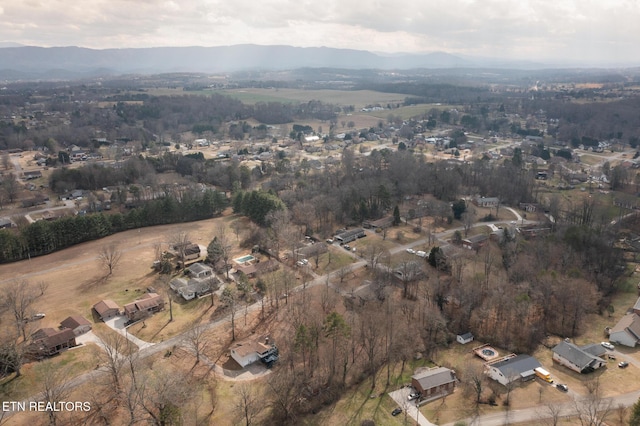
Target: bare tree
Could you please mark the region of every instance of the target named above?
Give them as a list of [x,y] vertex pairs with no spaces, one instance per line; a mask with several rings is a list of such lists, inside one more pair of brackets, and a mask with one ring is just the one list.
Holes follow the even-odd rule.
[[37,297],[37,292],[28,281],[23,280],[21,281],[11,281],[5,288],[5,294],[1,305],[10,312],[15,321],[15,325],[18,331],[22,336],[23,340],[27,341],[26,331],[27,323],[30,321],[33,314],[33,304]]
[[108,276],[112,275],[113,271],[118,265],[120,261],[122,256],[122,252],[116,244],[109,244],[101,248],[98,258],[104,268],[108,270]]
[[599,426],[605,423],[606,419],[611,412],[612,408],[612,400],[603,398],[598,376],[584,383],[587,390],[587,395],[583,398],[574,400],[580,423],[583,426]]
[[365,249],[363,257],[369,262],[369,266],[373,271],[377,267],[379,262],[383,260],[387,256],[389,256],[389,252],[384,246],[381,242],[374,242],[374,244],[368,245]]
[[195,364],[199,364],[201,355],[205,351],[209,344],[210,338],[209,334],[205,328],[201,326],[196,326],[189,330],[184,336],[183,342],[190,351],[195,354],[196,358]]
[[470,230],[473,225],[475,218],[475,209],[471,209],[464,212],[461,217],[464,229],[464,237],[467,238],[469,230]]
[[169,240],[169,244],[178,255],[180,261],[184,266],[185,256],[185,251],[187,246],[190,242],[190,238],[188,233],[183,231],[179,231],[174,233],[170,235]]
[[182,416],[182,411],[184,407],[192,398],[196,389],[193,383],[194,378],[177,370],[168,370],[155,367],[147,376],[143,377],[138,387],[140,403],[144,411],[148,415],[150,423],[157,426],[179,424]]
[[235,388],[239,398],[235,406],[235,411],[238,417],[238,421],[242,421],[246,426],[250,426],[254,424],[256,419],[260,414],[264,407],[262,400],[263,398],[256,392],[256,388],[252,387],[245,383],[241,383]]
[[562,409],[562,405],[554,402],[550,402],[545,405],[544,409],[540,414],[539,412],[540,421],[549,426],[556,426],[559,424],[561,417]]
[[122,371],[127,362],[127,355],[131,350],[130,342],[123,336],[115,332],[108,332],[101,337],[99,343],[101,350],[98,358],[100,363],[104,365],[110,375],[111,386],[116,394],[119,394],[121,390],[121,379]]
[[[53,365],[52,361],[46,361],[38,366],[38,381],[40,385],[42,401],[48,406],[54,407],[57,404],[67,399],[72,389],[69,379],[69,374],[66,368]],[[60,420],[60,411],[53,409],[46,410],[50,425],[54,426],[58,424]]]
[[38,285],[38,289],[40,290],[40,296],[43,296],[48,288],[50,284],[44,281],[39,281],[37,285]]
[[2,186],[6,193],[9,202],[13,202],[16,199],[20,189],[20,185],[17,180],[16,177],[13,173],[8,173],[2,181]]

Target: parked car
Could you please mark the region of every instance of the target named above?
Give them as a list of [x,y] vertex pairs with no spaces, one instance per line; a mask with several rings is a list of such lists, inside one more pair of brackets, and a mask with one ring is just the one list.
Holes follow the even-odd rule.
[[408,395],[408,400],[411,401],[420,397],[420,393],[418,392],[413,392]]
[[415,254],[416,252],[416,251],[410,248],[406,249],[406,252],[410,254]]
[[424,251],[417,251],[415,254],[420,257],[422,258],[426,258],[427,257],[427,253]]
[[397,408],[393,410],[391,414],[393,415],[391,416],[396,416],[402,413],[402,409],[398,408]]
[[342,247],[346,250],[350,250],[352,248],[347,244],[346,244]]
[[613,350],[615,349],[614,345],[608,342],[601,342],[601,346],[609,350]]
[[625,361],[623,361],[618,364],[619,369],[620,368],[627,368],[629,365],[629,363]]
[[568,386],[564,384],[557,384],[556,387],[559,390],[563,392],[568,392]]
[[39,320],[45,318],[45,313],[35,313],[31,318],[32,321]]

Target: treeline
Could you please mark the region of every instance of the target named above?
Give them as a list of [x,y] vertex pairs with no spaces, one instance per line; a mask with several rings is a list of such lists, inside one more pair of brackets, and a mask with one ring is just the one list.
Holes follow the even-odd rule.
[[221,213],[228,203],[219,192],[208,190],[203,193],[187,193],[178,198],[169,195],[155,200],[148,201],[141,206],[122,213],[105,214],[101,213],[73,216],[50,221],[41,220],[24,226],[16,232],[12,230],[0,230],[0,263],[12,262],[57,251],[80,243],[97,239],[125,230],[150,226],[193,221],[207,219]]

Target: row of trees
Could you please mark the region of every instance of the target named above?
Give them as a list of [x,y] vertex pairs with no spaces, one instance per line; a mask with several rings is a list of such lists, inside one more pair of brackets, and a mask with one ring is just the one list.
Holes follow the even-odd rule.
[[17,230],[0,230],[0,262],[11,262],[49,253],[83,242],[97,239],[125,230],[142,227],[207,219],[219,214],[227,204],[226,199],[214,191],[208,190],[203,193],[186,193],[179,199],[172,196],[167,196],[146,202],[140,207],[131,209],[125,213],[102,214],[102,213],[60,218],[52,221],[38,221],[25,225]]

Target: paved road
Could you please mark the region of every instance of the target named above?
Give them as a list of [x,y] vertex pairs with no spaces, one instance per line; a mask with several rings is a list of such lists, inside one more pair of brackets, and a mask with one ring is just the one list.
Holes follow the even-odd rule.
[[[506,424],[515,423],[537,421],[543,419],[552,417],[550,410],[546,405],[541,405],[531,408],[499,413],[495,413],[462,419],[449,423],[443,426],[455,426],[456,422],[464,421],[470,426],[502,426]],[[640,391],[636,391],[609,398],[604,398],[600,406],[604,408],[608,406],[612,410],[621,404],[627,407],[631,406],[637,402],[640,397]],[[560,417],[568,417],[578,415],[578,409],[580,402],[583,398],[579,398],[575,401],[557,405]]]

